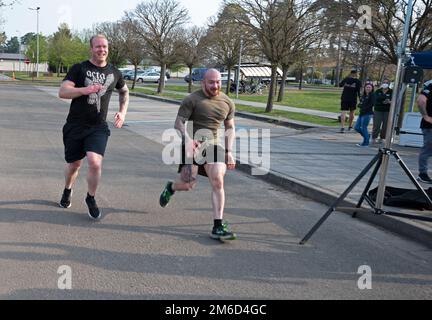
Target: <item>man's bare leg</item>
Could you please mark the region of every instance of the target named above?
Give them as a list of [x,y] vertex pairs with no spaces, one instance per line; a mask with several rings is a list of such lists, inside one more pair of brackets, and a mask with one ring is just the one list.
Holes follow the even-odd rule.
[[223,214],[225,203],[224,178],[226,171],[226,165],[223,163],[213,163],[211,164],[207,164],[204,166],[209,179],[210,183],[212,187],[212,197],[213,215],[214,219],[223,220]]
[[346,118],[346,111],[342,111],[341,114],[341,132],[345,131],[344,130]]
[[101,178],[103,156],[93,152],[87,152],[88,168],[87,178],[88,188],[88,192],[90,196],[95,196],[97,188]]
[[349,127],[352,128],[353,128],[353,124],[355,115],[355,110],[350,110],[349,121]]

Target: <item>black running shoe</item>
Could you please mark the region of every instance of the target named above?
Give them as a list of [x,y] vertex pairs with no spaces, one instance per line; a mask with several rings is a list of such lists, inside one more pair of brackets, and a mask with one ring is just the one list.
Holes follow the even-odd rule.
[[87,196],[85,200],[88,207],[89,212],[88,210],[89,217],[96,220],[100,218],[101,216],[100,210],[99,209],[96,203],[96,201],[94,197],[89,196],[89,194],[87,194]]
[[173,194],[173,193],[169,191],[172,190],[172,182],[168,181],[166,185],[160,196],[160,201],[159,199],[160,206],[164,208],[165,207],[167,206],[169,202],[171,197]]
[[428,175],[427,173],[420,173],[418,177],[418,180],[424,183],[431,184],[432,184],[432,180]]
[[211,238],[214,239],[223,241],[226,240],[233,240],[237,239],[237,238],[236,234],[229,231],[228,232],[228,227],[226,223],[224,223],[224,224],[218,227],[213,227],[213,229],[210,235]]
[[71,207],[71,203],[72,189],[64,189],[59,205],[64,208],[69,208]]

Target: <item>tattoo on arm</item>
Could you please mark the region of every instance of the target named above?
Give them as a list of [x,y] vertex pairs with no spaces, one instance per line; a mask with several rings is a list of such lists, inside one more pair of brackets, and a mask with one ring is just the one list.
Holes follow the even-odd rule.
[[123,92],[119,92],[119,98],[120,104],[124,104],[128,102],[129,100],[129,92],[127,91]]
[[177,129],[181,137],[184,139],[186,135],[186,127],[185,125],[188,120],[187,118],[181,116],[177,116],[176,120],[175,121],[175,129]]

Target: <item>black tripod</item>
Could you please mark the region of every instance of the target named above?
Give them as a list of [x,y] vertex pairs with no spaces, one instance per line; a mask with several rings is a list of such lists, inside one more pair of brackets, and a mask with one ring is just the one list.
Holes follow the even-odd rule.
[[345,198],[375,164],[376,162],[376,165],[367,183],[359,201],[354,209],[353,216],[354,218],[357,212],[361,210],[361,206],[364,200],[371,206],[372,210],[367,210],[367,212],[378,214],[383,214],[419,220],[432,222],[432,217],[424,217],[416,215],[406,214],[397,212],[387,211],[377,208],[375,203],[368,194],[369,189],[372,184],[385,156],[393,155],[404,171],[417,188],[424,196],[429,206],[432,207],[432,201],[424,190],[395,150],[383,148],[380,148],[377,154],[360,173],[351,184],[331,206],[321,219],[317,222],[304,238],[301,240],[300,244],[305,244],[313,234],[337,207]]

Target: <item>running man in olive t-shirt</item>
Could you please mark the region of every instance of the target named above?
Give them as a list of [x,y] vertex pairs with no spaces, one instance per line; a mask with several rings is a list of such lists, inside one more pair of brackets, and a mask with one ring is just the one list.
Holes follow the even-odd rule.
[[[237,236],[228,230],[227,224],[223,220],[225,202],[224,177],[227,169],[231,170],[235,169],[235,161],[232,154],[232,148],[235,137],[235,128],[234,119],[235,107],[233,102],[224,93],[220,92],[221,86],[221,73],[215,69],[209,69],[205,74],[202,84],[202,89],[193,93],[184,99],[179,109],[175,123],[175,127],[180,133],[184,142],[183,147],[183,158],[179,168],[180,175],[176,182],[168,182],[160,197],[160,206],[166,207],[172,195],[177,191],[189,191],[194,188],[198,174],[207,176],[212,187],[212,200],[214,224],[210,237],[221,240],[234,240]],[[218,143],[217,131],[224,123],[225,148]],[[186,129],[186,121],[188,128],[192,123],[192,138]]]

